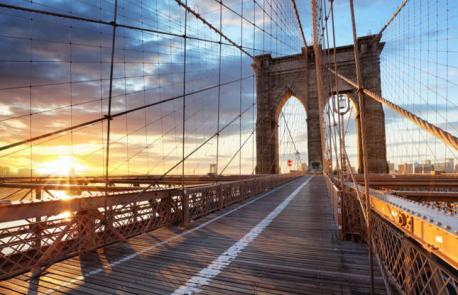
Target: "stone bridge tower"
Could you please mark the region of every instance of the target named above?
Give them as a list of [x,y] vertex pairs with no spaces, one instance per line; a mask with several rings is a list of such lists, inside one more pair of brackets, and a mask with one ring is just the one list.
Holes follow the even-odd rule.
[[[275,58],[268,54],[257,56],[253,64],[256,77],[257,95],[257,105],[256,140],[257,158],[256,173],[261,174],[279,173],[279,154],[278,131],[279,114],[283,106],[291,96],[297,97],[304,105],[307,115],[308,153],[308,163],[309,171],[322,171],[323,163],[323,158],[321,146],[321,136],[319,120],[319,103],[316,85],[316,77],[313,50],[309,48],[307,57],[304,48],[301,54]],[[368,160],[368,169],[370,173],[384,173],[388,172],[386,157],[385,126],[384,112],[382,105],[367,97],[366,101],[366,120]],[[363,82],[364,87],[381,95],[380,64],[380,55],[384,45],[374,36],[366,36],[358,39],[361,57]],[[353,46],[337,47],[337,60],[338,72],[355,81],[356,79]],[[358,99],[356,93],[352,87],[343,82],[339,81],[339,93],[347,95],[353,102],[358,113]],[[329,99],[335,92],[335,86],[334,77],[323,71],[325,92]],[[357,124],[358,169],[361,173],[361,148],[359,124]],[[322,58],[325,69],[327,58]],[[332,83],[327,83],[328,79],[332,79]],[[331,57],[331,68],[333,66]],[[357,113],[357,122],[359,118]]]

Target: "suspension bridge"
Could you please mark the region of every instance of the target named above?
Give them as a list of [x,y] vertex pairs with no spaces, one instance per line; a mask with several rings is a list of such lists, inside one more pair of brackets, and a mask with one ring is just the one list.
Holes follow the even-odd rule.
[[[458,98],[457,4],[452,1],[403,0],[381,5],[328,0],[303,2],[276,0],[76,0],[70,1],[2,0],[0,4],[0,294],[447,294],[458,294]],[[360,34],[367,21],[384,16],[379,27],[371,27],[376,33]]]

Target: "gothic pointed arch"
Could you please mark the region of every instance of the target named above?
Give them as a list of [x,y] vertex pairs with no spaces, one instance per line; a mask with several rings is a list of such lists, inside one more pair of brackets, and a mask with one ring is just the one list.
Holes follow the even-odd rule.
[[[305,106],[307,117],[307,124],[308,166],[311,172],[322,172],[324,155],[322,155],[319,103],[316,85],[314,57],[311,49],[307,50],[303,49],[300,54],[274,58],[269,53],[255,57],[253,67],[256,77],[257,107],[256,138],[256,149],[257,159],[256,172],[262,174],[279,173],[278,130],[278,112],[290,96],[295,95]],[[366,99],[365,104],[367,133],[365,134],[368,148],[368,171],[374,173],[386,173],[388,168],[386,160],[385,125],[383,107],[378,103],[370,99]],[[364,86],[377,93],[381,93],[380,69],[380,54],[383,49],[383,43],[373,35],[359,38],[358,43],[360,47],[361,61],[364,66],[363,79]],[[355,68],[353,50],[353,46],[343,46],[337,48],[337,54],[336,58],[338,71],[351,79],[355,80]],[[339,91],[349,92],[353,100],[356,96],[353,89],[344,83],[339,82]],[[337,90],[331,85],[325,85],[325,94],[328,98]],[[325,63],[322,68],[326,69],[329,65]],[[331,80],[332,75],[325,75]]]

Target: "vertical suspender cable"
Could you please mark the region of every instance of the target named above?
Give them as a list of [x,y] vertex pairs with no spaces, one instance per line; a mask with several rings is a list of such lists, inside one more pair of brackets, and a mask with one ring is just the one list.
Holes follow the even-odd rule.
[[[325,142],[324,138],[325,132],[323,117],[323,104],[324,100],[323,95],[322,72],[321,61],[321,51],[318,39],[317,20],[317,0],[312,0],[312,12],[313,38],[313,46],[315,62],[316,76],[316,85],[318,96],[319,115],[320,137],[321,146],[322,162],[324,162],[324,157],[326,156],[325,149]],[[322,164],[322,169],[327,173],[327,165]]]
[[[339,145],[340,161],[340,168],[341,166],[340,175],[340,181],[342,192],[342,198],[344,198],[345,191],[344,188],[344,181],[345,159],[343,154],[343,150],[345,146],[345,139],[343,135],[343,115],[339,111],[338,116]],[[332,25],[333,49],[333,59],[334,67],[335,75],[334,73],[335,83],[335,96],[337,100],[339,97],[339,86],[337,74],[337,63],[336,54],[337,56],[336,47],[336,40],[334,14],[334,0],[330,0],[330,9]]]
[[[240,78],[239,99],[239,150],[240,148],[239,157],[239,175],[243,174],[242,173],[242,149],[241,151],[242,145],[242,89],[243,83],[242,79],[243,73],[243,53],[244,52],[240,51]],[[240,29],[241,37],[240,42],[241,40],[240,45],[243,49],[243,19],[244,21],[243,15],[244,13],[243,8],[244,10],[243,1],[245,0],[241,0],[241,8]]]
[[[330,53],[329,48],[329,44],[328,25],[327,27],[328,21],[326,2],[328,0],[323,0],[322,5],[323,3],[324,16],[321,17],[322,33],[323,43],[326,48],[326,66],[330,65],[330,59],[329,55]],[[334,159],[332,151],[332,136],[331,115],[330,113],[331,109],[329,106],[329,96],[325,96],[324,106],[328,106],[326,111],[328,119],[329,146],[328,148],[329,160],[329,170],[332,174],[333,166],[333,161]],[[333,90],[332,89],[332,83],[331,79],[326,79],[328,83],[329,91]],[[327,71],[325,76],[328,76]]]
[[[107,197],[108,193],[109,177],[109,170],[110,148],[110,144],[111,122],[112,118],[111,117],[112,101],[113,83],[114,61],[116,42],[116,37],[118,6],[118,2],[119,1],[115,0],[114,5],[114,13],[112,25],[112,36],[110,68],[109,92],[108,99],[108,108],[106,117],[107,119],[107,130],[106,147],[105,170],[105,196]],[[109,222],[108,221],[108,213],[107,198],[105,198],[104,211],[104,215],[105,223]],[[104,237],[105,240],[105,234]]]
[[[218,78],[217,111],[217,125],[216,146],[216,175],[218,175],[219,167],[219,151],[220,133],[219,135],[220,129],[220,119],[221,97],[221,87],[222,65],[222,37],[223,36],[219,35],[219,55]],[[219,15],[220,13],[219,22],[219,30],[222,31],[222,5],[220,1],[219,10]]]
[[[328,105],[328,109],[331,114],[332,112],[332,124],[333,128],[330,128],[331,135],[332,139],[331,143],[334,142],[334,150],[336,165],[336,170],[340,172],[340,163],[338,158],[338,154],[337,141],[338,135],[336,134],[339,130],[336,122],[334,109],[332,103],[335,100],[331,100],[327,100]],[[324,0],[324,5],[326,14],[325,21],[326,40],[327,48],[327,68],[331,65],[330,55],[331,55],[328,23],[330,16],[332,5],[332,0],[330,2],[329,13],[327,13],[326,5],[326,0]],[[331,95],[332,93],[332,83],[333,85],[332,77],[328,75],[329,89]],[[333,63],[336,63],[336,46],[334,41],[334,49],[333,53],[334,59]],[[337,84],[335,90],[338,94],[338,86]],[[331,118],[329,123],[331,125]],[[339,96],[334,96],[337,97]]]
[[[107,122],[107,135],[106,146],[105,169],[105,194],[108,194],[109,170],[110,148],[110,143],[111,123],[112,117],[111,119],[112,103],[113,83],[114,61],[116,42],[117,17],[118,11],[118,2],[119,1],[115,0],[114,7],[114,13],[112,25],[112,36],[110,70],[109,86],[108,105],[107,116],[106,114]],[[105,208],[106,211],[106,205]]]
[[[28,91],[29,97],[29,132],[30,148],[30,152],[29,156],[30,158],[29,163],[30,167],[29,176],[32,180],[33,174],[33,143],[31,139],[32,139],[32,122],[33,124],[32,115],[33,115],[32,110],[33,110],[32,105],[32,80],[33,74],[32,76],[33,70],[33,39],[30,39],[30,52],[29,61],[30,59],[29,66],[29,87]],[[29,25],[31,26],[32,24],[33,19],[31,18],[30,17]]]
[[[187,18],[188,12],[185,8],[184,22],[183,49],[184,47],[183,56],[183,89],[182,112],[182,157],[181,170],[182,178],[182,199],[183,221],[183,226],[186,227],[188,226],[189,217],[189,213],[188,209],[189,205],[189,201],[185,193],[185,182],[184,178],[185,170],[185,139],[186,131],[185,127],[186,115],[186,74],[187,52]],[[186,0],[186,7],[189,2]]]
[[[253,56],[256,56],[256,0],[253,0]],[[251,171],[252,169],[252,174],[255,174],[255,136],[253,136],[252,139],[252,164]],[[256,92],[255,78],[253,78],[252,87],[253,102],[253,106],[255,103],[256,95],[255,90]],[[256,126],[255,117],[255,113],[256,109],[254,107],[252,111],[253,130],[255,130]]]
[[365,191],[367,226],[367,239],[369,255],[370,281],[370,290],[371,294],[374,294],[374,279],[373,258],[371,214],[370,213],[371,208],[369,194],[368,169],[368,163],[366,135],[365,116],[365,104],[363,92],[363,84],[361,73],[359,46],[357,38],[354,9],[353,0],[349,0],[352,25],[352,29],[354,48],[354,56],[356,68],[356,76],[358,89],[357,89],[359,108],[360,116],[359,114],[363,161],[363,170]]

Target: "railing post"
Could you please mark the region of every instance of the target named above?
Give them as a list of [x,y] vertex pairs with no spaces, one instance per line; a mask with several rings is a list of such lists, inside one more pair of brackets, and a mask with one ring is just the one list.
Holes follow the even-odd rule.
[[219,201],[219,209],[221,209],[225,207],[225,200],[224,196],[222,192],[222,186],[223,185],[219,184],[216,189],[217,196]]
[[344,197],[343,191],[344,190],[340,189],[336,191],[336,195],[335,199],[336,205],[336,215],[338,231],[338,238],[339,240],[343,240],[344,239],[343,224],[342,212],[343,208],[342,209],[343,199],[343,195]]
[[[43,224],[44,224],[41,219],[41,216],[39,216],[35,218],[35,224],[31,226],[33,226],[32,230],[34,233],[35,237],[35,241],[34,246],[38,253],[39,252],[42,244],[42,240]],[[39,188],[35,189],[35,200],[41,200],[42,198],[42,188]]]
[[186,189],[185,189],[183,190],[182,191],[182,214],[183,212],[182,221],[182,225],[184,228],[188,228],[189,226],[190,219],[189,204],[189,196]]
[[[78,249],[80,255],[90,251],[96,248],[96,233],[95,226],[96,220],[95,215],[91,214],[90,210],[85,210],[77,213],[74,217],[76,221],[78,228]],[[105,229],[105,233],[106,231],[109,229]],[[97,210],[96,208],[92,210]]]

